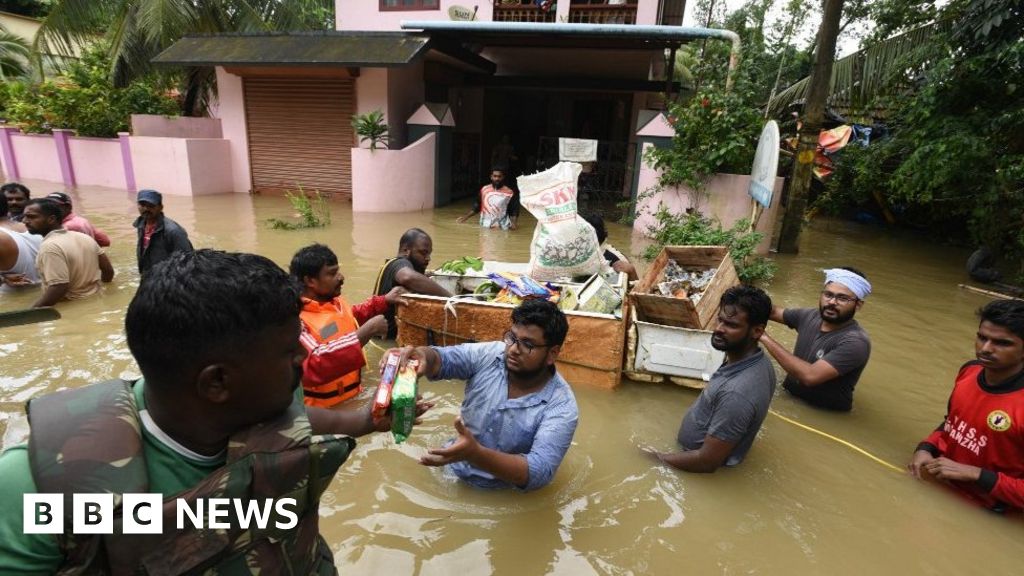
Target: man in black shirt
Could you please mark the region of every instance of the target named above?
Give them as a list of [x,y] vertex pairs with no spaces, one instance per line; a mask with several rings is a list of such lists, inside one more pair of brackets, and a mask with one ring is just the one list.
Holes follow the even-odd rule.
[[[386,261],[379,272],[375,288],[375,294],[387,294],[394,286],[401,286],[411,293],[450,297],[451,295],[447,290],[425,275],[432,251],[432,240],[426,232],[418,228],[413,228],[406,231],[401,237],[397,256]],[[395,307],[391,305],[385,313],[388,324],[387,339],[394,339],[397,334],[397,324],[395,318]]]

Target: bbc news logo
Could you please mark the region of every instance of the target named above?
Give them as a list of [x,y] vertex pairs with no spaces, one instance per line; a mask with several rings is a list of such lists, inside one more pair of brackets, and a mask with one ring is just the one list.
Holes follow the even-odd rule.
[[[285,530],[294,528],[298,525],[297,502],[292,498],[257,500],[217,498],[191,500],[179,499],[175,501],[177,531],[189,528],[230,529],[234,524],[243,529],[251,528],[266,529],[273,519],[273,528]],[[72,534],[114,534],[114,494],[72,494]],[[163,534],[163,498],[161,494],[136,493],[123,495],[121,503],[121,531],[125,534]],[[60,494],[24,494],[23,499],[23,533],[28,534],[64,534],[65,530],[64,496]]]

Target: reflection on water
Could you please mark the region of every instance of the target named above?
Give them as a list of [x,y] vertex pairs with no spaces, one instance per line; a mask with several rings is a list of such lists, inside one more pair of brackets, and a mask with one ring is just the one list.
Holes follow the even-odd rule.
[[[405,445],[396,445],[388,433],[362,439],[322,502],[322,529],[343,572],[363,574],[666,574],[670,573],[849,574],[882,573],[931,574],[978,573],[981,561],[989,572],[1016,573],[1023,548],[1020,519],[1005,519],[973,508],[945,492],[896,473],[836,443],[769,416],[752,451],[740,468],[709,475],[682,474],[653,464],[636,447],[672,448],[681,417],[697,393],[670,385],[627,382],[613,392],[576,387],[581,419],[574,443],[552,486],[532,494],[480,492],[417,462],[424,450],[440,445],[450,436],[462,395],[461,382],[427,383],[421,387],[437,405]],[[918,441],[940,422],[957,367],[973,355],[974,312],[986,299],[958,290],[966,253],[898,234],[849,224],[818,222],[806,235],[800,256],[779,256],[780,272],[769,293],[784,307],[816,303],[822,268],[850,264],[866,271],[876,289],[858,317],[873,338],[873,355],[856,391],[855,410],[847,415],[812,410],[780,392],[772,406],[779,413],[859,445],[884,460],[902,466]],[[533,220],[525,214],[521,231],[487,231],[454,222],[465,206],[408,214],[364,214],[354,220],[347,205],[335,205],[330,228],[305,231],[270,230],[262,222],[291,214],[286,200],[235,195],[186,199],[165,197],[166,213],[187,228],[196,246],[261,252],[285,267],[296,249],[315,240],[330,245],[341,259],[347,297],[354,302],[367,297],[381,262],[396,253],[398,236],[408,227],[422,227],[434,237],[434,263],[478,252],[491,259],[523,261],[528,257]],[[27,399],[42,392],[139,374],[123,342],[123,312],[138,283],[134,251],[134,199],[124,191],[92,190],[79,197],[75,207],[110,234],[117,277],[101,298],[61,305],[62,321],[5,329],[0,334],[0,427],[5,428]],[[643,241],[631,239],[627,228],[610,226],[611,242],[638,253]],[[35,293],[0,299],[2,311],[29,306]],[[795,339],[789,331],[774,325],[770,331],[788,345]],[[369,363],[374,366],[381,352],[368,348]],[[41,194],[50,186],[31,186]]]

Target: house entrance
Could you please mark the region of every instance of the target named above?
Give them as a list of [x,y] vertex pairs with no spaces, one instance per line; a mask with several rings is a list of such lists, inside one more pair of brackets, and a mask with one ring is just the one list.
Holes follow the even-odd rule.
[[597,200],[617,200],[622,198],[630,181],[627,161],[632,158],[629,131],[633,95],[629,93],[603,93],[587,91],[550,91],[530,89],[489,89],[485,92],[483,130],[481,142],[481,183],[486,182],[488,172],[493,165],[504,165],[516,176],[544,170],[558,162],[558,139],[562,137],[595,139],[599,141],[597,162],[585,168],[586,172],[580,178],[581,195]]

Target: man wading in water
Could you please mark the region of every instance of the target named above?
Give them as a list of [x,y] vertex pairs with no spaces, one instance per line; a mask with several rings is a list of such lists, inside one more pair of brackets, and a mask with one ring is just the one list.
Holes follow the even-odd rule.
[[[426,275],[426,271],[432,252],[432,238],[420,228],[411,228],[401,236],[397,256],[386,261],[379,271],[374,291],[376,295],[387,295],[395,286],[401,286],[409,293],[451,297],[448,291]],[[388,323],[387,338],[394,339],[397,334],[396,307],[390,304],[385,314]]]
[[431,450],[419,460],[427,466],[447,466],[456,477],[478,488],[493,489],[514,487],[526,491],[538,489],[550,483],[571,444],[578,420],[578,409],[572,389],[554,367],[568,332],[568,320],[555,304],[541,300],[526,300],[511,313],[512,324],[500,342],[474,343],[443,347],[401,348],[403,366],[409,357],[419,360],[418,373],[433,380],[466,379],[464,399],[454,425],[458,436],[441,448]]
[[474,203],[471,211],[456,220],[460,223],[467,221],[471,216],[480,213],[479,222],[480,226],[486,228],[499,228],[505,230],[517,230],[520,208],[518,196],[513,189],[505,185],[506,168],[494,167],[490,175],[490,184],[484,186],[480,189],[478,197]]
[[672,453],[649,452],[660,461],[687,472],[713,472],[722,466],[735,466],[741,462],[749,450],[766,415],[776,384],[776,376],[770,360],[758,346],[758,339],[764,331],[772,307],[770,298],[762,290],[747,286],[736,286],[727,290],[721,298],[717,324],[711,340],[713,348],[726,352],[726,361],[712,376],[707,386],[684,416],[678,435],[678,441],[685,451]]
[[1003,300],[991,302],[979,311],[980,321],[975,341],[976,359],[961,367],[949,400],[946,419],[917,448],[908,467],[913,476],[919,478],[933,477],[945,482],[973,501],[998,512],[1024,509],[1024,302]]
[[778,306],[773,307],[770,319],[797,330],[798,337],[792,354],[765,332],[759,341],[787,373],[783,386],[789,392],[815,406],[838,411],[852,410],[854,388],[870,357],[870,339],[854,318],[871,292],[871,286],[864,274],[853,268],[838,268],[825,271],[826,277],[818,308],[784,309]]

